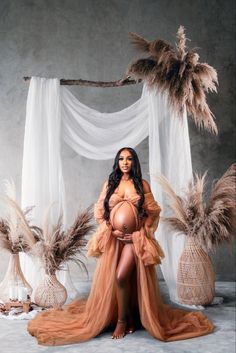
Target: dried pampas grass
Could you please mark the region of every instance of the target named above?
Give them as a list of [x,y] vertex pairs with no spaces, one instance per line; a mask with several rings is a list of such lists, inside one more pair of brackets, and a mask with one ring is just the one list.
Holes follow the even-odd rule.
[[199,63],[199,56],[194,49],[190,50],[186,47],[185,27],[180,26],[177,33],[177,38],[178,42],[175,48],[171,45],[163,40],[157,40],[150,42],[135,33],[130,33],[131,40],[137,49],[147,53],[149,56],[144,59],[140,59],[132,63],[127,70],[127,76],[131,77],[137,80],[141,79],[151,88],[157,88],[162,91],[168,90],[169,94],[169,100],[171,105],[178,114],[183,112],[185,106],[188,113],[193,119],[196,125],[200,128],[204,128],[215,134],[218,133],[213,114],[210,109],[206,101],[206,92],[217,92],[217,87],[218,82],[216,69],[205,63]]
[[[43,228],[39,232],[39,240],[32,249],[32,254],[39,257],[47,274],[54,275],[55,271],[60,269],[62,264],[67,261],[71,261],[75,262],[86,270],[86,267],[80,258],[87,243],[86,236],[94,229],[94,225],[91,222],[93,214],[91,207],[78,214],[72,226],[66,231],[63,230],[62,217],[60,217],[57,223],[54,227],[50,228],[48,218],[50,217],[46,216],[44,221]],[[49,216],[49,209],[48,214]]]
[[6,210],[6,216],[0,219],[0,248],[7,251],[11,252],[12,254],[16,254],[20,252],[28,252],[37,241],[37,236],[38,232],[37,227],[31,226],[29,223],[28,217],[32,207],[28,208],[23,211],[17,203],[16,198],[15,185],[13,181],[5,181],[4,186],[4,194],[0,196],[0,198],[4,205]]
[[236,199],[236,164],[232,164],[229,168],[217,182],[213,183],[211,193],[207,204],[203,199],[204,195],[206,172],[201,178],[196,174],[194,180],[189,185],[183,197],[176,194],[165,177],[158,177],[157,179],[165,192],[169,196],[171,208],[175,216],[163,218],[174,230],[185,233],[188,237],[194,238],[198,244],[202,246],[204,250],[211,250],[223,243],[227,242],[231,242],[235,235],[236,227],[236,207],[235,203]]

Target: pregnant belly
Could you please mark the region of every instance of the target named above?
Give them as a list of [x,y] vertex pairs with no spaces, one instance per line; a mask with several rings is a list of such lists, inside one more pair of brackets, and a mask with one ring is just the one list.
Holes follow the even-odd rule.
[[140,223],[137,209],[132,203],[125,200],[120,202],[111,210],[110,215],[110,221],[113,228],[113,229],[121,231],[125,233],[126,234],[130,234],[134,232],[135,231],[140,229]]

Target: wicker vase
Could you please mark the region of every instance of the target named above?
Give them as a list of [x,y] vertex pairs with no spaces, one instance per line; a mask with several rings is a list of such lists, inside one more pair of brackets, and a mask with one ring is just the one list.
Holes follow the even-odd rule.
[[213,266],[210,258],[206,252],[197,244],[193,238],[188,238],[188,240],[184,250],[180,258],[178,266],[177,279],[177,294],[179,302],[184,304],[193,305],[206,305],[211,303],[214,297],[215,291],[215,278]]
[[3,280],[0,284],[0,299],[4,302],[8,302],[9,300],[9,290],[11,286],[23,286],[27,288],[27,294],[30,296],[32,292],[32,288],[26,280],[21,269],[20,264],[19,255],[18,253],[16,254],[11,254],[7,271]]
[[65,302],[67,298],[67,293],[66,289],[57,279],[56,275],[54,274],[45,274],[43,281],[41,281],[39,285],[34,289],[32,297],[33,297],[33,301],[38,305],[42,307],[48,308],[53,307],[61,307]]

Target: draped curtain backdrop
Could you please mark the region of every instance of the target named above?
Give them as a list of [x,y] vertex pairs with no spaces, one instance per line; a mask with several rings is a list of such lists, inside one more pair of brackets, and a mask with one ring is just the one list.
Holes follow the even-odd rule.
[[[182,116],[176,116],[168,102],[168,93],[163,93],[151,91],[144,86],[141,98],[130,106],[120,111],[112,113],[101,113],[83,104],[66,88],[61,86],[58,79],[50,79],[31,77],[27,102],[24,145],[22,179],[22,207],[34,205],[32,216],[33,221],[40,226],[45,211],[50,204],[54,203],[50,213],[51,222],[56,222],[61,210],[64,215],[64,221],[66,225],[66,212],[65,193],[60,151],[61,143],[61,137],[77,153],[91,159],[103,160],[112,159],[121,147],[129,146],[134,148],[149,135],[149,165],[151,186],[154,196],[162,208],[162,217],[168,213],[167,201],[155,179],[156,175],[164,174],[176,191],[180,194],[182,189],[192,177],[192,170],[189,137],[186,112],[183,112]],[[184,235],[170,231],[161,220],[156,236],[162,247],[166,256],[161,266],[164,278],[168,286],[171,300],[178,301],[176,294],[176,275],[179,257],[184,247]],[[42,271],[39,271],[39,264],[32,262],[28,256],[23,255],[21,259],[24,274],[33,287],[38,283],[42,276]],[[64,282],[69,292],[73,290],[72,284],[64,277]]]

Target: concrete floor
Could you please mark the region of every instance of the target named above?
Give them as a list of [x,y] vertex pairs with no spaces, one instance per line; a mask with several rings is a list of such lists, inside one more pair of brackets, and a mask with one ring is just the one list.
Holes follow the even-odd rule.
[[[118,353],[122,352],[129,353],[192,353],[235,353],[235,283],[231,282],[216,282],[216,295],[224,298],[223,304],[211,306],[207,307],[204,312],[214,323],[216,327],[215,332],[206,336],[180,341],[165,343],[159,341],[153,338],[144,330],[140,330],[131,335],[127,335],[124,339],[113,341],[110,336],[110,333],[103,334],[87,342],[73,345],[54,347],[49,347],[39,346],[34,338],[29,335],[26,329],[27,321],[23,320],[12,321],[3,319],[0,320],[0,353],[39,353],[44,353],[48,352],[53,353],[83,353]],[[81,293],[87,292],[90,286],[89,282],[80,282]],[[167,295],[167,290],[164,282],[161,282],[161,290],[166,303],[168,302]]]

